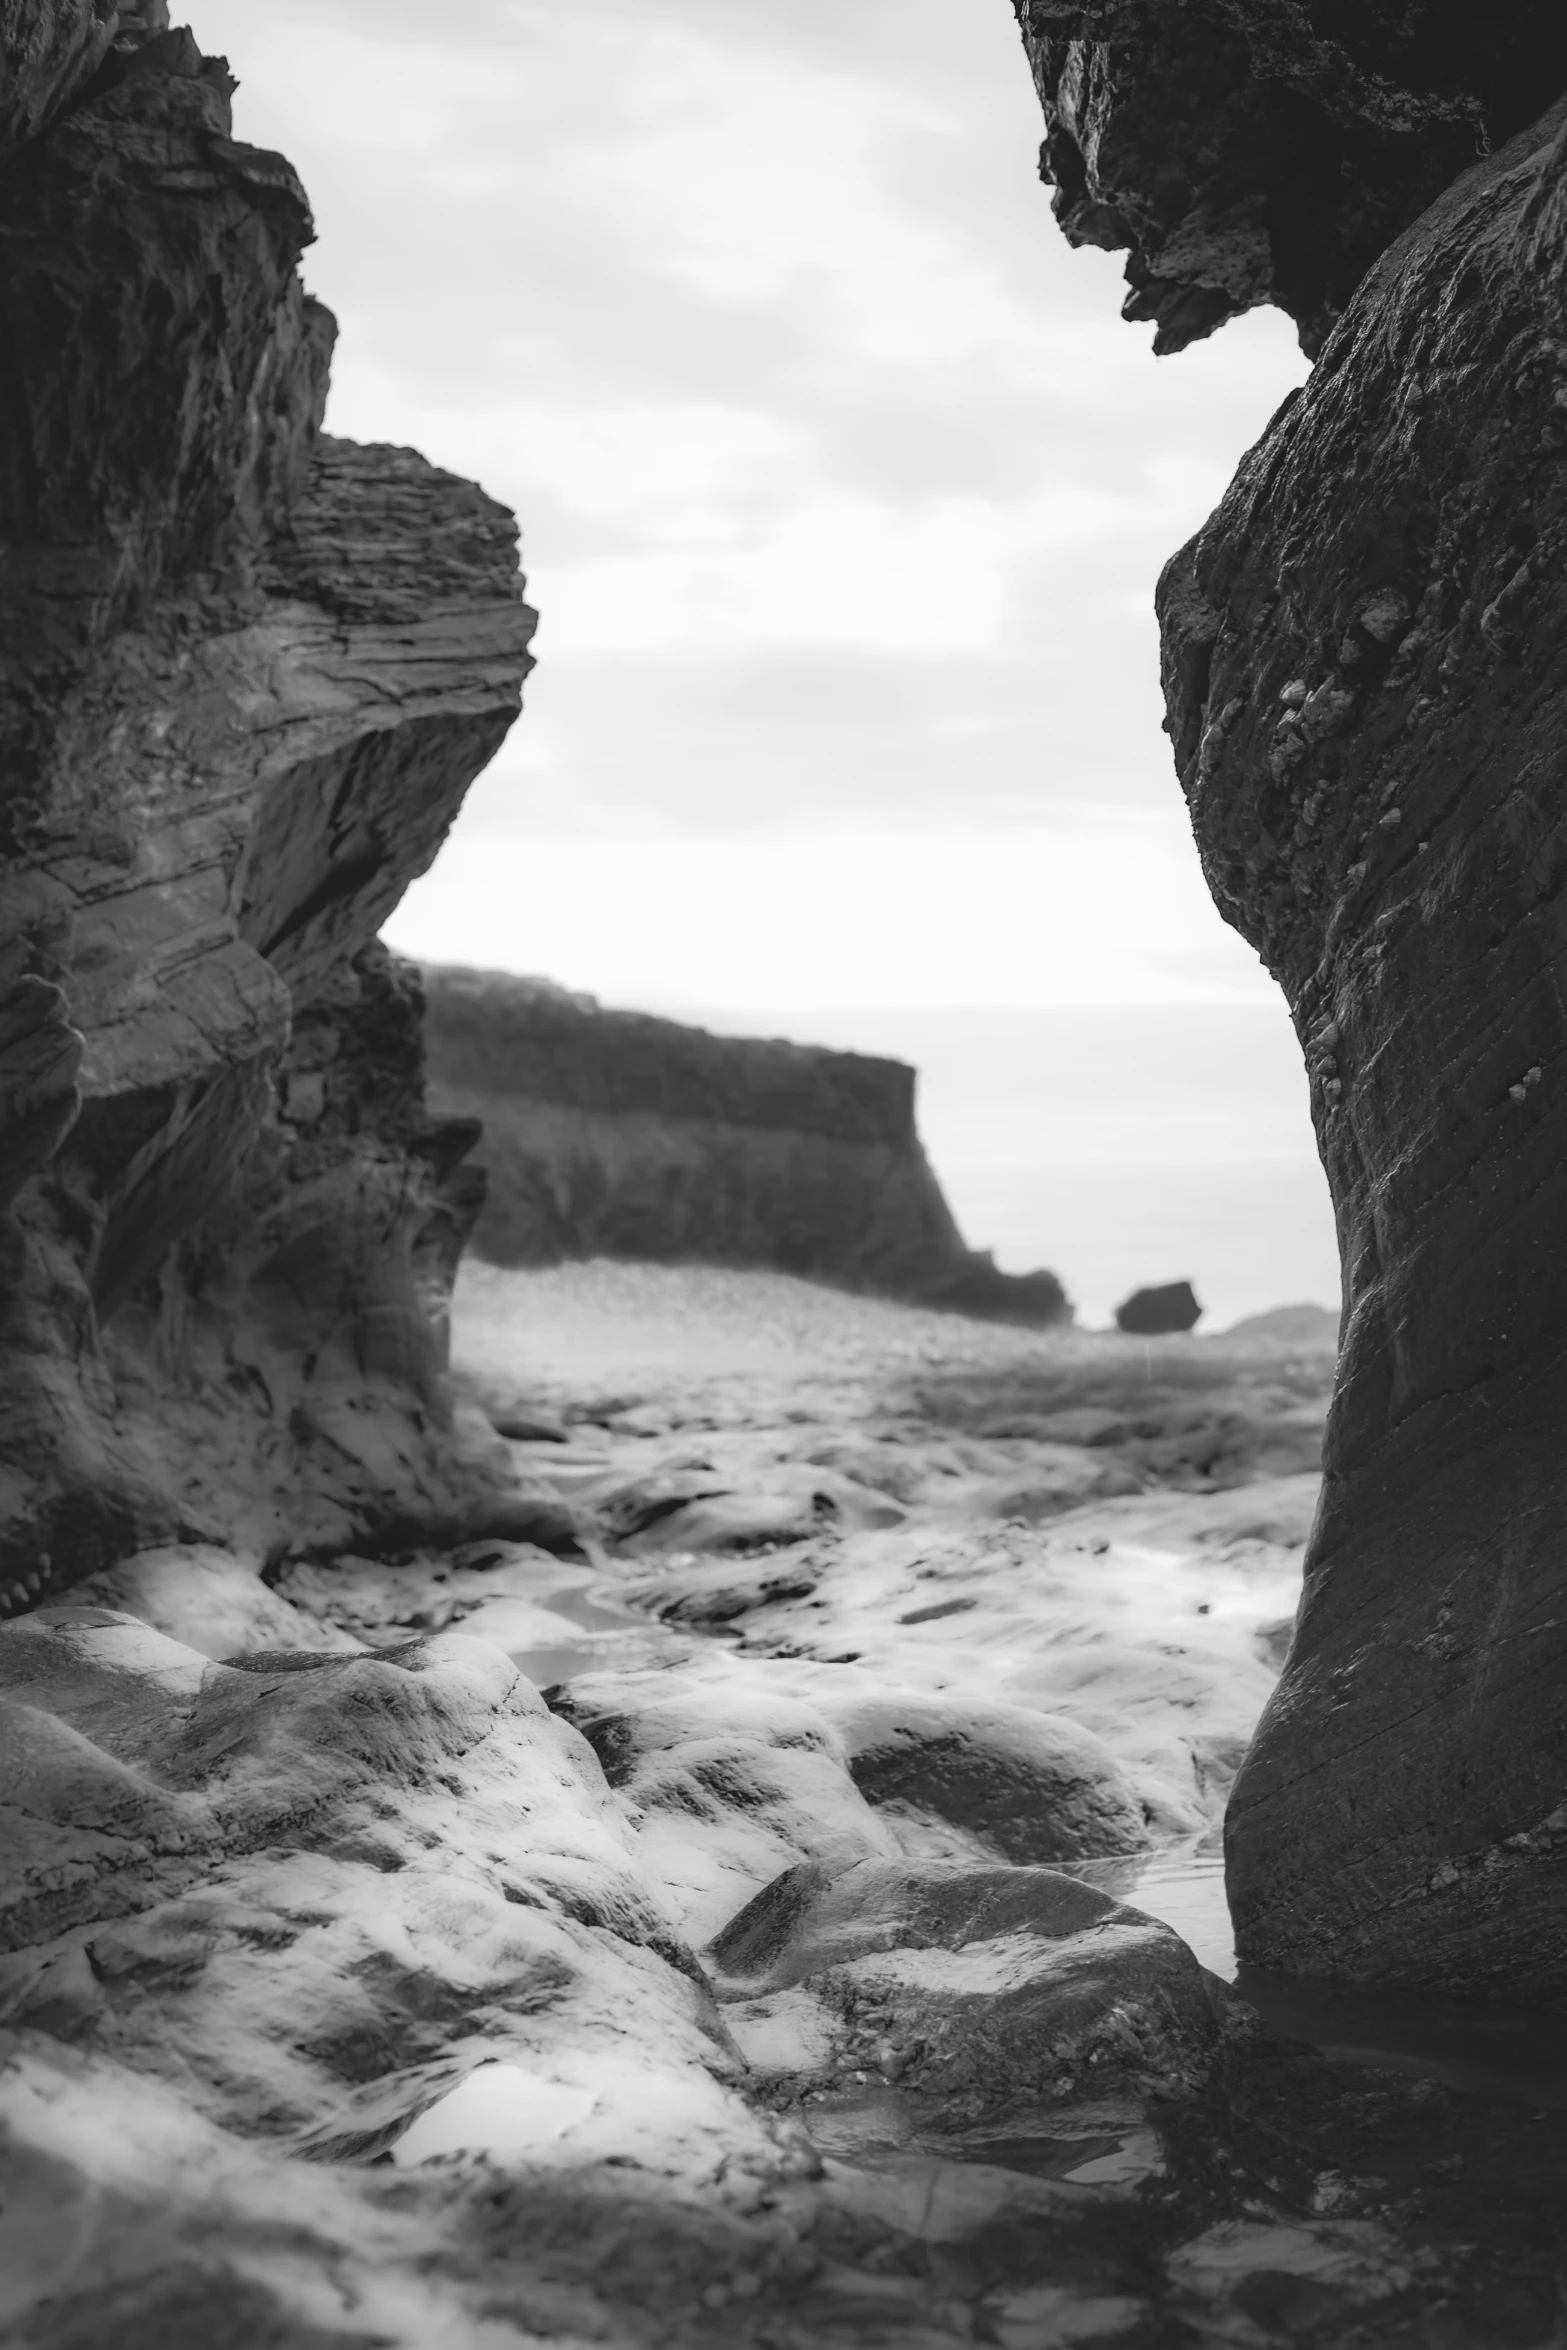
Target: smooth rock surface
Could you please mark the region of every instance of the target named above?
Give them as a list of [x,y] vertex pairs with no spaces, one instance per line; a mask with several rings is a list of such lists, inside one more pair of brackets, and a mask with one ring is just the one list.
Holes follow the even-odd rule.
[[1156,350],[1173,350],[1255,302],[1277,301],[1296,318],[1315,373],[1285,400],[1208,525],[1168,564],[1158,593],[1168,730],[1211,892],[1285,990],[1301,1041],[1341,1240],[1344,1318],[1322,1501],[1289,1659],[1234,1794],[1228,1834],[1232,1902],[1242,1956],[1262,1969],[1500,1998],[1558,1991],[1567,1967],[1560,1758],[1566,1736],[1558,1539],[1565,1299],[1555,1232],[1564,1023],[1559,997],[1563,634],[1559,585],[1567,454],[1567,18],[1531,0],[1491,11],[1214,0],[1163,10],[1143,0],[1018,0],[1017,12],[1048,123],[1043,167],[1070,239],[1130,251],[1128,317],[1157,320]]
[[[805,2035],[806,2062],[794,2076],[772,2065],[774,2093],[788,2080],[794,2097],[838,2085],[867,2065],[919,2106],[906,2118],[922,2137],[955,2136],[980,2121],[995,2136],[1086,2089],[1095,2097],[1131,2080],[1146,2093],[1179,2096],[1202,2081],[1217,2025],[1197,1961],[1171,1930],[1071,1878],[1040,1869],[906,1868],[866,1859],[844,1871],[819,1862],[797,1865],[767,1887],[714,1937],[707,1953],[723,1998],[746,2000],[745,2027],[760,2056],[777,2037],[781,1996],[790,2037]],[[817,2011],[814,2036],[805,2023],[809,2001]]]
[[939,1822],[970,1835],[1017,1864],[1100,1858],[1146,1847],[1149,1829],[1141,1806],[1107,1744],[1062,1719],[996,1704],[875,1692],[860,1698],[851,1691],[834,1711],[855,1785],[876,1808],[894,1807],[900,1819]]
[[[1168,1338],[1130,1347],[1119,1335],[1035,1337],[810,1288],[779,1276],[603,1264],[529,1273],[465,1267],[456,1290],[467,1382],[499,1414],[520,1394],[557,1412],[574,1443],[532,1447],[533,1474],[557,1481],[622,1573],[622,1590],[684,1642],[665,1654],[715,1689],[743,1661],[812,1707],[865,1694],[952,1705],[1002,1738],[1017,1712],[1064,1721],[1104,1743],[1158,1835],[1197,1835],[1215,1822],[1256,1719],[1271,1692],[1299,1593],[1299,1561],[1317,1500],[1322,1413],[1334,1357],[1319,1344]],[[733,1526],[804,1464],[815,1482],[829,1466],[904,1521],[878,1525],[837,1510],[775,1527],[786,1539],[752,1553],[643,1542],[640,1508],[667,1502],[672,1525],[695,1493],[734,1498]],[[1118,1446],[1065,1445],[1038,1433],[1055,1411],[1093,1409],[1127,1428]],[[920,1812],[921,1851],[1022,1858]]]
[[1212,889],[1285,987],[1311,1071],[1313,1111],[1343,1240],[1344,1336],[1303,1608],[1286,1672],[1237,1787],[1228,1825],[1232,1896],[1242,1953],[1261,1966],[1495,1994],[1559,1986],[1567,1963],[1561,1758],[1567,1726],[1558,1524],[1567,1291],[1553,1234],[1564,1133],[1560,786],[1567,675],[1556,553],[1567,531],[1563,273],[1567,268],[1567,138],[1560,107],[1444,194],[1366,278],[1307,385],[1278,415],[1207,528],[1168,568],[1159,593],[1175,754]]
[[1304,349],[1315,356],[1369,265],[1462,170],[1524,127],[1567,79],[1567,31],[1554,0],[1516,0],[1485,13],[1433,4],[1369,0],[1349,9],[1328,0],[1124,0],[1013,0],[1047,125],[1040,174],[1057,189],[1052,209],[1072,243],[1128,252],[1125,318],[1156,324],[1155,351],[1174,352],[1258,303],[1275,302],[1297,320]]
[[[121,1614],[61,1606],[0,1630],[10,1855],[0,1992],[6,2083],[6,2310],[39,2312],[16,2340],[218,2339],[220,2323],[287,2340],[514,2342],[535,2338],[526,2325],[489,2334],[481,2312],[502,2271],[463,2239],[488,2207],[470,2162],[488,2152],[543,2164],[578,2236],[613,2181],[599,2234],[624,2234],[640,2193],[675,2203],[663,2224],[678,2240],[681,2202],[703,2194],[719,2233],[802,2168],[794,2138],[737,2096],[741,2067],[706,1987],[637,1867],[593,1756],[492,1645],[463,1639],[415,1641],[372,1657],[283,1651],[217,1666]],[[613,2279],[579,2280],[582,2321],[601,2338],[607,2304],[637,2288],[634,2259]],[[408,2188],[389,2198],[362,2165],[403,2141]],[[523,2085],[523,2119],[496,2112],[496,2082]],[[470,2161],[460,2183],[422,2169],[442,2153]],[[759,2264],[782,2247],[764,2223],[747,2248]],[[529,2281],[548,2306],[547,2253]]]
[[218,1662],[249,1649],[347,1651],[361,1645],[337,1624],[319,1621],[263,1581],[261,1559],[241,1556],[210,1545],[183,1544],[140,1553],[74,1587],[71,1605],[106,1609],[135,1617],[160,1633]]

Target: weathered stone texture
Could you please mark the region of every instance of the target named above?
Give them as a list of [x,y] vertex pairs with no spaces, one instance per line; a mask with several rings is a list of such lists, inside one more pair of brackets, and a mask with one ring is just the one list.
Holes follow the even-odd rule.
[[[422,1112],[418,986],[369,944],[409,880],[431,861],[463,795],[515,717],[532,617],[521,601],[512,519],[481,492],[403,449],[355,447],[319,434],[333,324],[297,277],[310,214],[287,162],[231,139],[228,72],[148,9],[119,11],[116,43],[0,179],[0,535],[0,1197],[11,1201],[0,1235],[0,1583],[21,1603],[148,1539],[239,1533],[263,1546],[319,1539],[424,1517],[460,1519],[463,1477],[450,1458],[434,1305],[477,1196],[455,1165],[472,1131],[436,1133]],[[65,56],[65,11],[22,40],[38,60]]]
[[[1046,2276],[1078,2339],[1100,2334],[1110,2291],[1152,2339],[1173,2203],[1056,2176],[1136,2133],[1147,2172],[1160,2158],[1140,2115],[1201,2096],[1221,2043],[1199,1965],[1171,1930],[1050,1869],[903,1861],[856,1792],[825,1720],[799,1705],[740,1709],[750,1739],[715,1739],[726,1709],[666,1703],[668,1674],[605,1676],[625,1729],[688,1792],[687,1837],[723,1895],[713,1920],[736,1980],[716,1985],[690,1947],[680,1838],[658,1838],[659,1805],[612,1791],[587,1744],[488,1638],[384,1634],[377,1653],[290,1638],[289,1609],[236,1560],[181,1552],[121,1569],[121,1595],[169,1622],[167,1633],[93,1598],[0,1625],[0,1825],[11,1863],[0,1889],[0,2177],[6,2193],[0,2327],[17,2344],[297,2345],[522,2350],[547,2342],[855,2349],[972,2341],[974,2316]],[[430,1577],[357,1565],[396,1615]],[[1207,2188],[1181,2225],[1208,2224]],[[212,1655],[226,1629],[245,1653]]]
[[116,9],[113,0],[0,0],[0,164],[10,157],[85,83],[111,47],[121,15],[142,12]]
[[1312,1071],[1314,1119],[1339,1218],[1345,1289],[1343,1348],[1302,1615],[1285,1675],[1236,1788],[1229,1824],[1231,1888],[1243,1956],[1260,1965],[1487,1991],[1558,1987],[1567,1968],[1562,1757],[1567,1748],[1567,1643],[1561,1606],[1567,1273],[1560,1242],[1560,1170],[1567,1147],[1567,1014],[1563,1002],[1567,668],[1562,582],[1567,502],[1567,106],[1561,106],[1447,191],[1369,274],[1303,391],[1286,402],[1206,529],[1169,565],[1159,592],[1175,752],[1211,889],[1284,985]]
[[1567,500],[1567,15],[1529,0],[1477,12],[1412,0],[1346,8],[1332,0],[1016,1],[1047,124],[1044,169],[1071,240],[1129,249],[1127,316],[1157,321],[1156,350],[1174,350],[1256,302],[1293,314],[1316,371],[1283,405],[1206,529],[1168,566],[1159,590],[1168,722],[1210,889],[1286,990],[1308,1060],[1319,1142],[1339,1218],[1344,1334],[1304,1602],[1284,1676],[1235,1788],[1228,1828],[1231,1899],[1243,1958],[1259,1967],[1483,1993],[1559,1989],[1567,1966],[1560,1448],[1567,1393],[1567,1287],[1558,1240],[1567,1026],[1560,989],[1567,672],[1560,582]]
[[1304,348],[1315,354],[1368,266],[1461,170],[1524,127],[1567,79],[1567,22],[1556,0],[1515,0],[1487,11],[1457,10],[1436,0],[1346,6],[1339,0],[1013,0],[1048,124],[1041,173],[1056,186],[1055,214],[1072,243],[1128,250],[1126,317],[1157,324],[1156,350],[1176,351],[1248,308],[1275,301],[1298,321]]

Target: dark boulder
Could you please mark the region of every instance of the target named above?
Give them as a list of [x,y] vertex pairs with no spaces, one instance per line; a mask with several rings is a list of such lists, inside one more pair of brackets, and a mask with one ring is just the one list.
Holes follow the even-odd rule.
[[900,1692],[849,1701],[837,1711],[854,1782],[871,1805],[894,1805],[902,1815],[946,1822],[1013,1863],[1053,1863],[1141,1850],[1148,1842],[1148,1828],[1134,1789],[1100,1740],[1067,1720],[992,1701],[982,1709],[943,1697],[928,1698]]
[[1040,175],[1055,186],[1054,213],[1072,243],[1128,252],[1126,318],[1156,324],[1155,350],[1175,352],[1247,308],[1274,302],[1297,320],[1304,349],[1316,354],[1369,265],[1459,173],[1522,129],[1567,80],[1567,17],[1557,0],[1512,0],[1481,14],[1426,0],[1199,0],[1014,0],[1046,122]]
[[1188,1281],[1136,1289],[1116,1310],[1115,1319],[1118,1328],[1125,1333],[1143,1336],[1185,1333],[1194,1328],[1203,1311]]

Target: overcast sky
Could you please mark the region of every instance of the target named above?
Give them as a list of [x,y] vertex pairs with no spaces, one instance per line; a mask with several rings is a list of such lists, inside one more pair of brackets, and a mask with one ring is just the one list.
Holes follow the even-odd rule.
[[309,186],[321,235],[306,274],[342,321],[329,426],[350,436],[410,442],[516,508],[540,627],[526,715],[390,934],[411,952],[548,971],[618,1001],[776,1006],[1205,999],[1269,986],[1207,903],[1161,730],[1151,592],[1161,561],[1209,512],[1242,451],[1304,369],[1286,321],[1264,312],[1176,360],[1153,361],[1148,328],[1120,324],[1118,261],[1064,246],[1035,173],[1040,121],[1007,0],[446,0],[190,0],[197,35],[235,66],[239,135],[288,152]]

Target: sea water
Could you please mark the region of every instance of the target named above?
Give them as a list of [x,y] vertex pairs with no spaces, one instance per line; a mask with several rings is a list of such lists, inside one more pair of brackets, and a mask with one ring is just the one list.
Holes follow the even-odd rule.
[[1067,1864],[1065,1871],[1172,1927],[1208,1971],[1229,1982],[1235,1975],[1234,1937],[1224,1885],[1224,1863],[1216,1832],[1180,1845],[1118,1859]]

